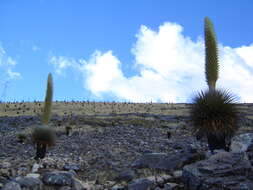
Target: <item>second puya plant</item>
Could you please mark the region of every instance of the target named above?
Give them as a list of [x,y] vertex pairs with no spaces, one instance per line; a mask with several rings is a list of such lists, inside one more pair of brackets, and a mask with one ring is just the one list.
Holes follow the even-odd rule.
[[42,125],[35,127],[32,133],[32,139],[33,141],[36,145],[36,154],[35,159],[43,159],[46,155],[46,151],[48,147],[55,145],[56,137],[54,130],[48,125],[50,120],[51,114],[52,105],[53,93],[53,81],[51,73],[48,74],[47,82],[46,97],[45,96],[44,108],[41,119],[42,123]]

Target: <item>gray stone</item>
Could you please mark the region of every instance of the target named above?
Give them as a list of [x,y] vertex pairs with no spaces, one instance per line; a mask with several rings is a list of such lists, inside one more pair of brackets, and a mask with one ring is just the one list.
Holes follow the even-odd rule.
[[112,190],[125,190],[125,187],[121,185],[115,185],[115,186],[110,189]]
[[83,185],[82,182],[77,179],[74,178],[73,181],[72,186],[72,190],[84,190],[89,189]]
[[128,190],[148,190],[152,188],[154,188],[155,185],[154,182],[151,181],[147,179],[142,178],[140,179],[134,180],[133,182],[128,185]]
[[62,187],[63,188],[68,189],[68,187],[71,187],[71,190],[84,190],[88,189],[82,184],[82,182],[75,178],[74,175],[75,175],[74,172],[59,171],[55,171],[53,172],[47,172],[43,174],[42,179],[43,183],[48,186]]
[[27,177],[39,179],[40,178],[40,174],[34,173],[29,173],[25,176]]
[[253,133],[246,133],[244,134],[243,134],[236,136],[233,137],[231,142],[230,151],[233,152],[237,153],[241,152],[245,152],[252,143],[253,145]]
[[[226,189],[230,190],[243,189],[248,190],[253,189],[253,169],[249,161],[244,159],[243,154],[237,153],[221,152],[212,156],[206,160],[199,161],[190,165],[184,166],[182,179],[184,183],[185,189],[192,190],[200,190],[205,189],[209,190],[220,189]],[[244,186],[246,188],[240,188]]]
[[178,184],[174,183],[166,183],[164,186],[163,190],[176,190],[180,189],[180,186]]
[[28,168],[24,167],[20,167],[20,169],[19,167],[17,172],[18,176],[25,176],[28,172]]
[[68,170],[79,171],[81,170],[80,166],[77,164],[65,164],[63,167],[64,170]]
[[13,182],[10,182],[4,185],[5,186],[1,189],[4,190],[21,190],[21,188],[19,184],[15,182],[11,181]]
[[74,176],[73,175],[71,172],[57,171],[53,171],[55,172],[47,172],[43,174],[42,179],[43,183],[47,185],[62,186],[72,186]]
[[17,179],[16,177],[16,182],[21,186],[22,190],[42,190],[42,182],[38,179],[30,177],[18,177]]
[[173,172],[173,177],[176,178],[181,178],[182,176],[182,170],[177,170]]
[[40,167],[40,165],[36,163],[35,163],[32,168],[32,173],[34,173],[38,172],[38,170]]
[[59,189],[60,190],[72,190],[72,188],[68,186],[64,186]]
[[168,154],[164,153],[148,153],[143,155],[132,163],[131,167],[141,169],[141,168],[145,168],[156,169],[162,171],[172,171],[176,169],[181,169],[184,165],[192,163],[201,160],[205,158],[204,154],[192,151],[193,152],[187,151],[183,151],[181,152]]
[[113,180],[117,182],[121,182],[125,181],[123,182],[128,182],[132,180],[136,177],[136,171],[132,169],[128,169],[128,170],[122,172]]
[[253,166],[253,144],[251,144],[248,148],[246,152],[248,160],[249,160],[252,166]]

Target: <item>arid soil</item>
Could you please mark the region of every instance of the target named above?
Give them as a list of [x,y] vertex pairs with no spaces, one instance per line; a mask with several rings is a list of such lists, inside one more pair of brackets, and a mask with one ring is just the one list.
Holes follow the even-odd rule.
[[[188,110],[190,105],[188,104],[153,104],[103,103],[73,102],[55,102],[53,105],[53,111],[50,126],[56,130],[57,138],[56,145],[47,149],[47,157],[41,161],[45,166],[44,170],[58,169],[59,170],[75,170],[82,181],[90,181],[97,180],[104,181],[111,180],[121,172],[129,168],[133,161],[146,152],[172,153],[179,150],[182,144],[190,144],[200,149],[207,150],[205,139],[198,141],[192,136]],[[0,104],[0,163],[10,163],[12,169],[8,175],[17,175],[21,172],[29,172],[36,161],[32,158],[35,156],[35,147],[31,139],[31,133],[32,129],[40,124],[40,113],[44,103],[24,103]],[[242,133],[252,131],[251,127],[253,123],[253,104],[240,104],[238,107],[240,111],[241,118],[240,129],[237,133]],[[144,170],[138,175],[146,176],[158,171],[152,171]],[[66,135],[66,126],[72,127],[69,135]],[[23,142],[20,142],[20,134],[24,134],[25,138]],[[168,131],[171,136],[168,139]]]

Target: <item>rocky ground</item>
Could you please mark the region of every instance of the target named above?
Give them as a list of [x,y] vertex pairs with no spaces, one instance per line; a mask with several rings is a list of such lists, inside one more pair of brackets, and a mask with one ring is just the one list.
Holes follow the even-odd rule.
[[[237,153],[216,153],[221,156],[217,158],[209,154],[205,139],[198,141],[191,134],[191,128],[188,116],[184,114],[168,115],[148,112],[144,113],[99,114],[86,116],[73,113],[67,116],[54,114],[50,125],[55,128],[57,136],[57,142],[55,146],[48,149],[46,158],[40,161],[34,161],[35,148],[31,140],[31,130],[41,123],[38,116],[4,116],[0,118],[0,189],[116,189],[144,189],[216,189],[221,189],[221,185],[216,187],[211,184],[220,184],[223,180],[228,189],[243,187],[250,189],[252,178],[248,177],[245,173],[253,174],[250,163],[250,159],[246,162],[245,155],[239,157]],[[253,137],[252,132],[253,120],[251,119],[253,107],[249,104],[241,106],[241,127],[237,134],[233,144],[234,152],[240,150],[249,151],[248,158],[250,158],[250,146]],[[225,163],[224,169],[215,167],[217,159]],[[65,126],[71,126],[71,135],[66,135]],[[26,138],[24,142],[20,142],[20,134],[25,134]],[[236,167],[236,163],[240,163],[241,171]],[[229,172],[236,173],[233,178]],[[222,174],[228,178],[224,181]],[[209,178],[214,175],[220,178]],[[213,170],[221,172],[215,174]],[[208,181],[207,178],[216,182]],[[225,183],[229,180],[231,184]],[[208,165],[213,167],[204,167]]]

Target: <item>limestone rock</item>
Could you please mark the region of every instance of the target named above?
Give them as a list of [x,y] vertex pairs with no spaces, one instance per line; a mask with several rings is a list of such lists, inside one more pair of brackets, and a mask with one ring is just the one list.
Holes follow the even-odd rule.
[[55,187],[56,187],[68,189],[68,187],[71,187],[71,190],[86,190],[87,188],[78,180],[73,176],[75,176],[73,172],[59,171],[54,171],[52,172],[47,172],[42,175],[42,179],[43,183],[47,186],[47,190],[50,186]]
[[42,182],[38,179],[30,177],[18,177],[17,179],[16,177],[16,182],[21,186],[22,190],[42,190]]
[[155,185],[154,182],[151,181],[147,179],[143,178],[135,180],[133,182],[128,185],[128,190],[148,190],[152,188],[154,188]]
[[123,181],[128,182],[132,180],[136,177],[136,171],[132,169],[128,169],[130,170],[123,171],[113,180],[117,182],[121,182]]
[[192,190],[200,190],[204,189],[208,190],[221,189],[233,190],[238,189],[242,189],[248,190],[253,189],[253,169],[249,161],[244,159],[243,154],[237,153],[221,152],[212,156],[208,159],[196,162],[190,165],[184,166],[182,179],[184,183],[185,189]]
[[252,143],[253,145],[253,133],[244,133],[246,134],[237,135],[239,136],[234,136],[232,139],[230,148],[231,152],[237,152],[237,153],[241,152],[245,152]]
[[164,186],[163,190],[175,190],[184,189],[182,188],[176,183],[166,183]]
[[73,174],[69,172],[58,171],[54,171],[52,172],[47,172],[43,174],[42,179],[43,183],[50,186],[50,185],[57,186],[71,186],[74,178]]
[[131,166],[134,168],[139,168],[137,169],[144,168],[148,168],[155,169],[163,171],[172,171],[176,169],[181,169],[184,165],[192,163],[200,160],[204,158],[204,154],[196,152],[184,151],[181,152],[168,154],[164,153],[148,153],[143,155],[138,159],[133,162]]
[[13,182],[10,182],[4,185],[5,186],[1,189],[4,190],[21,190],[21,188],[19,184],[15,182],[11,181]]

